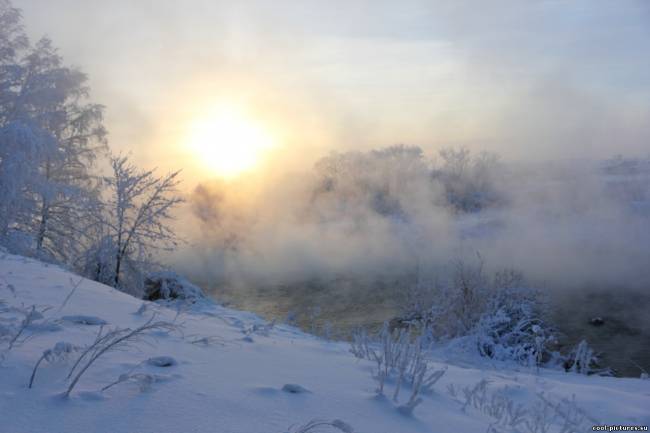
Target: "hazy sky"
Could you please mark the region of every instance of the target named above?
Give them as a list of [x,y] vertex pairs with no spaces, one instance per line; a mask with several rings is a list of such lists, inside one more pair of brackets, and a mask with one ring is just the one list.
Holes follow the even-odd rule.
[[621,153],[646,154],[650,153],[650,1],[564,1],[325,1],[15,0],[22,11],[31,38],[49,34],[67,61],[89,73],[94,100],[106,105],[111,144],[117,149],[130,149],[138,159],[167,168],[180,164],[191,170],[194,157],[185,147],[187,125],[217,104],[243,107],[250,116],[276,132],[282,143],[275,157],[287,160],[317,157],[331,148],[362,149],[401,142],[429,147],[460,144],[500,152],[509,158],[570,158],[580,156],[601,157]]

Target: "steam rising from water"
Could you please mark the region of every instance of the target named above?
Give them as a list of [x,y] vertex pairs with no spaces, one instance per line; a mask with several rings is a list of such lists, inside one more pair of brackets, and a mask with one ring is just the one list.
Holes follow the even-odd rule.
[[192,197],[193,213],[200,223],[197,239],[183,260],[186,271],[204,281],[244,285],[250,287],[347,276],[372,279],[393,278],[409,274],[432,279],[443,277],[453,260],[481,256],[489,268],[519,268],[536,285],[583,288],[589,286],[646,289],[650,280],[650,220],[648,213],[650,168],[646,162],[618,160],[608,162],[568,161],[560,163],[506,164],[489,155],[472,155],[462,151],[449,151],[436,158],[427,158],[419,148],[398,146],[375,151],[332,154],[301,172],[288,174],[256,187],[244,181],[238,184],[205,183],[198,186]]

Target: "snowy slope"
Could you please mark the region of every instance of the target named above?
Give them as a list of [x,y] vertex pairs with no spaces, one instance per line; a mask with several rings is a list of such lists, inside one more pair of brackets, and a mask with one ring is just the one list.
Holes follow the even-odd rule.
[[[174,308],[149,303],[144,313],[136,314],[143,302],[105,286],[84,279],[63,308],[64,301],[79,278],[61,269],[17,256],[3,255],[0,259],[0,325],[5,330],[15,329],[24,316],[18,311],[35,305],[40,310],[51,306],[28,332],[33,337],[7,351],[6,339],[0,343],[5,358],[0,364],[0,433],[86,433],[90,432],[123,433],[177,433],[186,432],[279,433],[315,418],[345,420],[356,432],[379,433],[435,432],[483,432],[494,420],[473,406],[462,410],[459,395],[451,396],[449,384],[458,389],[474,386],[482,379],[488,379],[491,391],[508,386],[504,393],[518,402],[532,405],[541,391],[550,402],[574,396],[578,406],[602,423],[650,425],[650,380],[586,377],[553,371],[472,368],[449,365],[447,373],[410,417],[399,413],[391,401],[374,397],[375,384],[370,375],[371,363],[352,357],[345,343],[324,342],[285,325],[275,326],[267,336],[254,334],[251,342],[244,339],[243,329],[264,322],[253,314],[231,310],[206,302],[178,315]],[[61,340],[81,346],[92,343],[99,326],[60,319],[76,315],[95,316],[108,322],[108,326],[138,327],[147,321],[154,311],[159,319],[174,320],[183,327],[179,332],[159,333],[146,344],[142,342],[130,350],[109,353],[90,368],[67,400],[61,396],[68,383],[65,378],[75,358],[55,363],[42,362],[32,389],[26,388],[32,369],[42,352]],[[100,392],[102,388],[128,371],[157,375],[157,381],[144,389],[138,383],[122,383]],[[171,356],[179,363],[170,367],[157,367],[141,362],[153,356]],[[294,394],[281,390],[284,384],[299,384],[311,392]],[[207,345],[191,342],[207,336]]]

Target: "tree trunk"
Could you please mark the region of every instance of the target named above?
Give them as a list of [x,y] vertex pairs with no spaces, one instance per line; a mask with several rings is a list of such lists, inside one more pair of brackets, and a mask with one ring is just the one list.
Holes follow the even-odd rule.
[[47,226],[49,218],[49,205],[44,198],[41,213],[41,219],[39,224],[39,228],[37,236],[37,243],[36,247],[38,253],[42,252],[43,248],[44,239],[47,231]]
[[[37,242],[36,249],[39,254],[42,252],[44,240],[47,230],[47,226],[49,218],[49,211],[50,209],[48,201],[44,193],[42,196],[41,219],[39,224],[39,228],[37,236]],[[51,168],[49,158],[46,164],[45,177],[49,184],[49,181],[51,176],[50,174]]]
[[116,257],[116,264],[114,280],[114,286],[117,288],[119,285],[119,277],[121,265],[121,261],[122,257],[121,254],[117,254]]

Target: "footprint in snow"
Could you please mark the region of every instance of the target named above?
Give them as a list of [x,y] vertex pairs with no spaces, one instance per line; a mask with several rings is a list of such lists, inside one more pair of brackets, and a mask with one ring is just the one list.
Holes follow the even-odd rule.
[[100,318],[95,316],[77,315],[72,315],[70,316],[62,316],[61,320],[72,323],[76,324],[85,325],[94,325],[92,326],[106,325],[108,322]]
[[169,367],[174,366],[178,364],[176,360],[173,357],[169,356],[158,356],[156,357],[152,357],[147,360],[147,364],[158,367]]
[[310,393],[312,392],[298,384],[286,384],[282,387],[282,391],[293,394],[297,394]]

